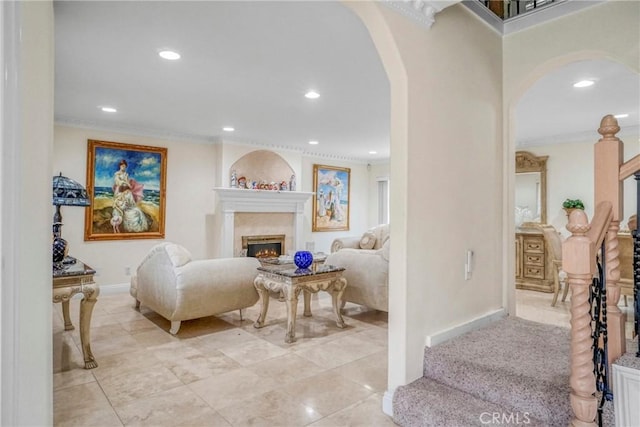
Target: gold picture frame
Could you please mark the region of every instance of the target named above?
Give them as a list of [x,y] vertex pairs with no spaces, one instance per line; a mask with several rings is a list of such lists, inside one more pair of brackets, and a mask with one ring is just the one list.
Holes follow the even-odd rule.
[[166,176],[167,160],[167,148],[128,144],[104,141],[88,140],[87,165],[87,191],[91,200],[91,206],[85,210],[85,241],[136,239],[160,239],[165,237]]
[[345,168],[314,164],[313,173],[313,187],[315,194],[313,205],[312,227],[312,231],[316,232],[349,230],[350,190],[350,176],[351,172],[350,168]]

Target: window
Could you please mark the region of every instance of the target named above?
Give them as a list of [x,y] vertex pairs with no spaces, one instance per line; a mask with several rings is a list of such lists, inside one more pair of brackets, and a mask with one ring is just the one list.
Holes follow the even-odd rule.
[[389,224],[389,177],[377,177],[378,189],[378,224]]

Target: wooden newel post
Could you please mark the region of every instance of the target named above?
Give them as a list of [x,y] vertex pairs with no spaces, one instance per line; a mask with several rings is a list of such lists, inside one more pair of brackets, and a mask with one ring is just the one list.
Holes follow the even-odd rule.
[[570,214],[567,229],[573,234],[562,244],[563,270],[567,273],[568,281],[571,291],[571,366],[570,382],[571,390],[570,401],[574,415],[571,426],[595,426],[598,402],[595,396],[596,386],[594,372],[592,344],[591,309],[589,298],[592,279],[595,272],[596,249],[594,243],[585,235],[590,227],[586,214],[581,210],[576,210]]
[[603,117],[598,132],[603,136],[595,145],[594,159],[595,163],[595,203],[597,207],[600,202],[607,201],[611,202],[613,218],[608,229],[605,245],[606,257],[605,255],[606,276],[608,343],[608,361],[609,365],[626,352],[625,328],[624,317],[618,306],[620,295],[620,268],[618,235],[620,222],[623,209],[623,183],[620,179],[620,167],[623,163],[623,144],[615,135],[620,129],[616,119],[611,114]]

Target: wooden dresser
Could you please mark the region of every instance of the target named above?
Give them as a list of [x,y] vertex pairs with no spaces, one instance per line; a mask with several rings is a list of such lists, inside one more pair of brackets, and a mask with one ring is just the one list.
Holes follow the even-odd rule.
[[516,248],[516,288],[546,292],[551,293],[554,291],[553,286],[552,265],[547,259],[543,232],[535,228],[517,228],[515,240]]

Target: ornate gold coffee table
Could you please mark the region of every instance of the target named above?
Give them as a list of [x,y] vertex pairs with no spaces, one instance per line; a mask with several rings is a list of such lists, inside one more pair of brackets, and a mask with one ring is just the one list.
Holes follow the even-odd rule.
[[297,312],[298,297],[301,291],[304,291],[304,316],[311,317],[310,302],[311,293],[316,293],[321,290],[331,294],[333,309],[336,316],[336,323],[339,328],[344,328],[345,324],[340,312],[343,292],[347,285],[347,280],[341,275],[345,268],[328,265],[318,265],[310,269],[302,269],[290,268],[284,269],[280,266],[263,266],[258,268],[258,275],[253,282],[259,294],[261,306],[261,313],[254,324],[255,328],[263,328],[269,304],[269,291],[282,292],[287,310],[287,329],[284,342],[291,343],[295,341],[295,324]]

